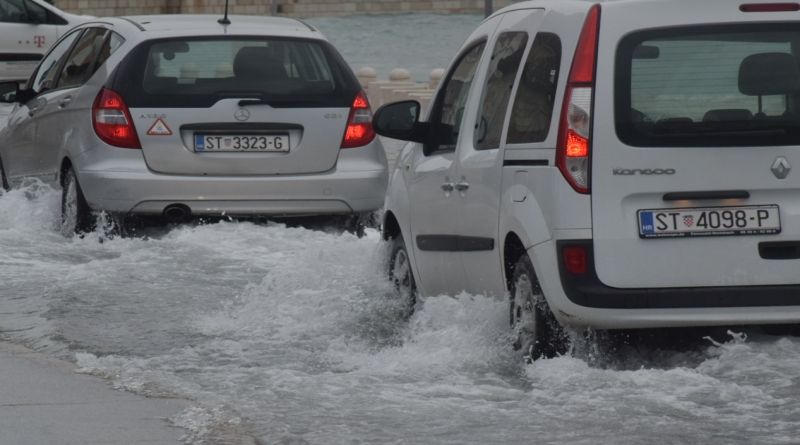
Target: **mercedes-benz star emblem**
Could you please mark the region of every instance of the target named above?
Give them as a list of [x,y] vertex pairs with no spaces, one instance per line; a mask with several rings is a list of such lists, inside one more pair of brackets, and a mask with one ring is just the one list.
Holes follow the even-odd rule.
[[234,117],[239,121],[244,121],[248,120],[250,116],[250,112],[246,109],[244,108],[240,108],[235,112]]
[[779,179],[783,179],[787,177],[791,169],[790,165],[787,160],[783,157],[778,157],[774,163],[771,169],[775,176]]

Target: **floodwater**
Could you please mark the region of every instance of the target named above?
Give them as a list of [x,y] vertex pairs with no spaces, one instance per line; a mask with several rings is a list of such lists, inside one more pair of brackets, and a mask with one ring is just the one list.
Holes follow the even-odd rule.
[[[410,320],[399,320],[394,290],[384,278],[386,247],[375,230],[362,239],[333,228],[308,229],[280,224],[230,221],[142,229],[129,238],[110,237],[102,233],[66,239],[59,232],[60,193],[34,182],[22,189],[0,194],[0,336],[77,363],[83,372],[107,378],[115,388],[152,396],[188,398],[195,405],[168,421],[188,429],[187,444],[231,444],[236,437],[251,436],[262,444],[302,445],[369,444],[795,444],[800,430],[800,337],[770,336],[755,328],[661,333],[658,340],[610,341],[601,334],[578,336],[569,355],[527,365],[513,347],[507,320],[507,302],[466,294],[426,298]],[[381,59],[392,50],[373,51],[365,47],[373,32],[366,28],[343,40],[360,48],[340,48],[352,65],[361,63],[385,70],[399,65],[425,74],[441,64],[424,58],[416,68],[403,60],[420,48],[401,38],[403,61]],[[325,24],[345,24],[337,33],[374,19],[317,19],[313,22],[334,40],[340,37]],[[458,20],[480,21],[480,16],[455,19],[452,33],[471,30]],[[445,64],[461,40],[442,50]]]
[[263,444],[472,444],[505,443],[580,444],[793,443],[800,428],[800,338],[767,336],[756,329],[728,332],[676,334],[680,345],[664,340],[658,346],[636,343],[610,347],[598,336],[578,341],[570,355],[527,365],[513,348],[507,321],[507,302],[467,294],[426,298],[409,321],[400,321],[394,291],[384,278],[386,247],[375,230],[362,239],[333,228],[303,229],[277,224],[228,221],[143,229],[128,239],[97,234],[67,240],[58,232],[59,192],[35,184],[0,195],[0,325],[3,337],[78,363],[84,372],[106,377],[119,389],[155,396],[184,396],[196,405],[169,421],[189,429],[188,443],[230,443],[230,434],[250,435]]

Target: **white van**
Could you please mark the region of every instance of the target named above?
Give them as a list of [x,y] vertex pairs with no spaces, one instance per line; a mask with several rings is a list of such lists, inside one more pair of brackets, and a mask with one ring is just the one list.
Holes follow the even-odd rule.
[[7,81],[26,81],[44,55],[56,41],[70,29],[79,24],[88,21],[92,17],[68,14],[41,0],[0,0],[0,82]]
[[492,15],[475,30],[450,64],[425,120],[420,120],[417,102],[392,103],[377,111],[373,124],[378,134],[408,141],[393,171],[385,204],[384,235],[393,241],[391,276],[412,303],[416,288],[422,295],[453,294],[462,290],[502,298],[507,290],[511,295],[510,319],[520,332],[520,345],[534,357],[553,354],[564,347],[561,327],[606,329],[800,323],[800,172],[792,171],[800,162],[800,4],[757,1],[634,0],[597,3],[567,0],[521,2]]

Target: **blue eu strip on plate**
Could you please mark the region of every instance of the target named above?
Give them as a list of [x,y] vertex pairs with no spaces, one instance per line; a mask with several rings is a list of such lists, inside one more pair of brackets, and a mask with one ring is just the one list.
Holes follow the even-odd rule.
[[653,221],[653,212],[641,212],[640,214],[641,234],[655,233],[655,229]]

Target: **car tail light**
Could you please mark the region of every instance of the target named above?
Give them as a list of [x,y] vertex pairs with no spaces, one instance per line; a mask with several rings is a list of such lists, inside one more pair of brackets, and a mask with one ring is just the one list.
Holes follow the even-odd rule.
[[567,271],[573,274],[578,274],[582,275],[587,273],[588,268],[587,253],[584,247],[565,247],[563,250],[563,259],[564,265]]
[[589,11],[579,39],[569,76],[562,108],[557,146],[556,164],[570,185],[580,193],[590,193],[589,162],[591,151],[591,138],[592,108],[600,13],[600,6],[596,4]]
[[745,12],[775,12],[796,11],[800,11],[800,4],[794,3],[769,3],[765,4],[743,4],[739,6],[740,11]]
[[92,110],[92,120],[94,129],[99,138],[110,145],[123,148],[128,148],[141,149],[141,145],[136,132],[134,124],[127,106],[121,96],[117,93],[109,89],[102,88],[94,102]]
[[351,108],[347,124],[347,128],[340,148],[349,148],[362,146],[371,142],[375,139],[376,135],[372,127],[372,112],[366,95],[362,89],[356,96]]

